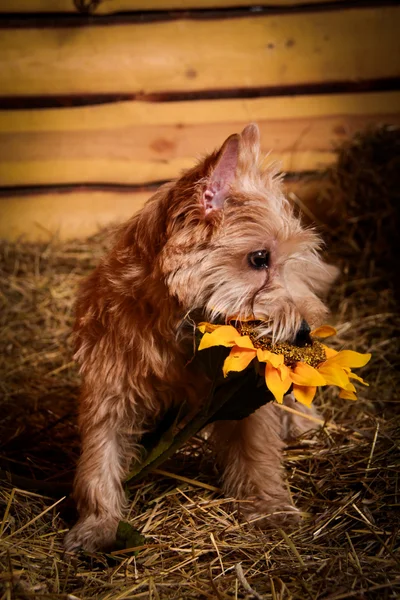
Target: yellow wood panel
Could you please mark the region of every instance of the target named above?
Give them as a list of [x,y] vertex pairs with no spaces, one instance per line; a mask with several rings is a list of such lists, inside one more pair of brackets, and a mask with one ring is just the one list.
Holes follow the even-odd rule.
[[[83,238],[96,233],[99,229],[108,225],[120,222],[128,218],[141,208],[147,199],[152,195],[153,191],[121,192],[112,192],[84,190],[59,193],[55,192],[29,195],[0,197],[0,239],[16,240],[21,238],[27,241],[48,240],[55,235],[61,239]],[[326,183],[324,179],[313,181],[288,182],[285,187],[287,193],[293,193],[301,199],[301,203],[312,209],[317,195]]]
[[283,170],[293,172],[319,170],[335,161],[334,147],[358,131],[369,125],[384,123],[400,125],[400,92],[382,93],[377,94],[288,98],[280,99],[260,99],[243,102],[239,100],[196,103],[186,102],[173,105],[142,104],[138,107],[133,103],[86,108],[4,112],[0,114],[0,185],[31,185],[86,183],[106,183],[143,184],[177,177],[182,169],[191,167],[199,156],[216,148],[232,133],[239,131],[250,121],[256,121],[260,127],[263,153],[270,153],[269,160],[281,161]]
[[21,237],[27,241],[47,240],[55,235],[61,239],[81,238],[94,234],[104,226],[123,221],[133,215],[144,203],[150,196],[152,192],[115,193],[117,192],[87,191],[78,192],[74,191],[69,193],[50,193],[5,197],[0,197],[0,239],[16,240]]
[[72,131],[113,130],[133,126],[164,126],[185,127],[193,125],[236,123],[265,120],[314,118],[337,115],[358,116],[380,114],[380,115],[400,113],[400,91],[348,94],[327,94],[258,98],[250,99],[209,100],[170,102],[152,102],[128,101],[69,108],[65,107],[48,109],[0,110],[0,134],[9,133],[35,133]]
[[[115,160],[111,159],[105,160],[52,160],[11,162],[3,161],[0,166],[0,185],[5,186],[63,184],[105,183],[110,184],[146,184],[168,180],[176,178],[181,172],[195,164],[195,159],[184,159],[166,162],[159,165],[137,161],[127,161]],[[269,156],[270,160],[279,162],[283,171],[290,172],[313,171],[325,168],[333,163],[335,159],[335,155],[332,149],[330,151],[320,152],[307,151],[299,152],[271,152]]]
[[150,23],[34,29],[3,29],[0,38],[0,87],[2,95],[105,93],[146,93],[287,85],[393,77],[400,75],[400,6],[250,17],[218,20],[184,20]]
[[[283,7],[300,5],[305,3],[305,0],[256,0],[212,0],[103,0],[98,5],[93,7],[90,12],[96,14],[109,14],[114,12],[127,11],[142,11],[155,10],[190,9],[225,8],[251,6],[264,6]],[[77,12],[77,8],[73,0],[1,0],[0,7],[0,13],[15,12]],[[307,0],[306,4],[323,4],[332,0]],[[342,2],[346,0],[333,0],[335,2]],[[86,0],[86,6],[90,2]]]

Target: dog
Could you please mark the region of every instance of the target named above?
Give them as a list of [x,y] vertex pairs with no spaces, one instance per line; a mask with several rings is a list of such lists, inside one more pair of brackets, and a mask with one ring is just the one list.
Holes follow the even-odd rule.
[[[152,429],[169,407],[184,399],[194,411],[201,406],[210,388],[210,383],[193,360],[194,328],[186,325],[203,321],[225,323],[233,314],[238,319],[256,319],[263,323],[258,333],[271,336],[275,341],[294,340],[299,332],[322,323],[328,313],[323,298],[336,276],[336,268],[325,263],[320,256],[321,240],[313,230],[303,227],[283,193],[281,180],[276,167],[264,164],[260,156],[259,129],[251,123],[239,134],[230,135],[219,150],[208,155],[176,181],[163,185],[138,213],[118,229],[115,244],[96,269],[83,283],[77,299],[75,328],[76,358],[83,379],[79,415],[81,451],[74,484],[74,496],[80,516],[77,523],[66,536],[65,546],[70,552],[80,548],[93,551],[112,547],[126,502],[122,482],[131,462],[140,457],[140,439],[143,433]],[[211,427],[210,438],[221,473],[224,494],[243,501],[244,518],[265,517],[265,521],[273,525],[298,516],[282,475],[281,456],[285,436],[299,424],[293,421],[284,425],[281,411],[270,402],[241,421],[217,421]]]

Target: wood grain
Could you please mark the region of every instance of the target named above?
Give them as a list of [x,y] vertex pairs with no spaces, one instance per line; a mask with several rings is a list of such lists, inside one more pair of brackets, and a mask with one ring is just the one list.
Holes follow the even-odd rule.
[[313,171],[324,168],[335,160],[334,148],[345,139],[367,126],[382,123],[400,125],[400,92],[382,92],[373,94],[312,96],[304,97],[164,103],[166,104],[130,102],[88,107],[23,111],[0,111],[0,185],[6,186],[90,183],[145,184],[177,177],[182,169],[191,167],[199,156],[216,148],[233,132],[241,131],[248,122],[255,121],[260,125],[263,153],[269,153],[268,161],[281,160],[283,170],[288,172]]
[[75,131],[112,130],[134,126],[174,126],[178,128],[196,125],[243,122],[264,120],[316,118],[337,115],[361,116],[371,114],[388,114],[400,112],[400,90],[390,92],[374,92],[351,94],[325,94],[247,99],[207,100],[159,103],[155,102],[128,101],[68,108],[64,107],[46,109],[0,110],[0,134],[9,133],[31,133]]
[[265,87],[369,80],[375,78],[391,78],[400,76],[400,6],[391,6],[293,14],[265,15],[238,18],[197,20],[183,19],[161,22],[43,28],[2,29],[0,39],[0,88],[2,96],[61,94],[119,93],[145,94],[171,92]]
[[61,191],[26,194],[18,196],[13,195],[0,197],[0,238],[11,240],[22,239],[26,241],[48,240],[55,236],[63,240],[86,237],[95,233],[104,226],[123,221],[133,215],[144,203],[150,196],[152,192],[140,192],[122,193],[90,190],[88,191]]
[[[91,14],[110,14],[118,12],[132,11],[175,10],[228,8],[237,7],[254,6],[256,0],[104,0],[90,10]],[[41,13],[45,12],[52,13],[57,12],[74,13],[78,12],[76,4],[71,0],[2,0],[0,6],[0,13],[15,13],[20,12]],[[257,0],[257,6],[287,7],[305,4],[305,0]],[[307,0],[307,4],[324,4],[328,2],[342,2],[346,0]],[[86,0],[83,4],[87,6],[90,2]]]
[[[31,193],[0,195],[0,239],[34,241],[47,241],[55,236],[62,240],[84,238],[94,234],[103,227],[119,223],[127,219],[142,207],[147,199],[153,194],[155,190],[135,191],[102,191],[70,189],[72,190],[35,191]],[[285,184],[286,193],[299,198],[300,204],[307,207],[307,211],[312,214],[316,205],[316,199],[326,183],[325,178],[312,180],[304,178],[296,182],[290,181]]]

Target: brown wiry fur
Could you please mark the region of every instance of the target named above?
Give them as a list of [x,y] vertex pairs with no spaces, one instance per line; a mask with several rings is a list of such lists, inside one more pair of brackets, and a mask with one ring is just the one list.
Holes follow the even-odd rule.
[[[261,319],[268,323],[259,331],[280,340],[294,339],[303,318],[313,327],[323,320],[327,310],[318,295],[325,292],[335,276],[335,270],[322,262],[318,254],[320,242],[315,233],[302,227],[282,193],[279,178],[271,167],[264,168],[260,162],[258,128],[251,124],[242,133],[231,136],[218,152],[214,152],[175,182],[162,186],[141,211],[119,229],[114,247],[83,284],[77,301],[76,336],[76,360],[80,363],[83,380],[79,421],[82,438],[82,451],[76,474],[74,493],[80,515],[79,521],[66,537],[66,548],[71,550],[80,547],[90,550],[109,547],[114,541],[118,520],[122,518],[125,500],[121,483],[132,459],[138,457],[140,437],[144,431],[151,429],[167,408],[184,398],[195,409],[207,395],[209,383],[193,362],[194,327],[189,324],[200,320],[225,320],[230,316]],[[224,489],[231,496],[244,500],[244,512],[247,516],[270,515],[275,521],[296,514],[281,475],[282,426],[289,432],[295,425],[282,422],[281,413],[269,403],[242,421],[218,422],[212,426],[211,438],[221,470]],[[256,270],[249,265],[248,254],[263,248],[271,254],[268,268]]]

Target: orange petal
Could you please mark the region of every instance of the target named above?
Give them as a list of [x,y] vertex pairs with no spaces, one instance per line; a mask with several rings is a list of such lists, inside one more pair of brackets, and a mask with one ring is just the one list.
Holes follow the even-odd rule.
[[325,380],[327,385],[335,385],[342,388],[346,388],[349,383],[349,376],[340,366],[334,365],[327,365],[324,363],[318,367],[318,372],[323,376]]
[[257,348],[257,357],[260,362],[269,362],[276,368],[277,368],[284,363],[284,356],[273,353],[267,350],[264,350],[259,348],[258,350]]
[[234,371],[242,371],[247,368],[247,367],[256,356],[256,351],[253,349],[245,349],[234,346],[231,351],[228,357],[224,360],[223,372],[225,378],[229,372]]
[[329,364],[336,364],[344,367],[357,368],[365,366],[369,361],[371,357],[371,353],[363,354],[353,351],[349,350],[342,350],[333,357],[328,359]]
[[350,382],[349,382],[344,389],[344,391],[354,393],[356,393],[356,389],[354,385]]
[[337,333],[336,329],[328,325],[323,325],[325,326],[318,327],[309,334],[313,337],[326,338],[337,334]]
[[265,375],[266,384],[268,388],[274,396],[278,403],[283,403],[283,397],[291,386],[291,380],[289,376],[286,380],[282,381],[281,375],[279,370],[274,367],[270,362],[266,362]]
[[351,372],[349,372],[348,375],[348,377],[354,379],[358,381],[362,384],[366,386],[370,386],[369,385],[367,382],[357,375]]
[[339,397],[343,399],[352,400],[357,400],[357,397],[355,393],[344,390],[343,390],[339,393]]
[[236,345],[237,346],[241,348],[252,349],[254,349],[254,345],[249,336],[245,335],[246,336],[242,336],[238,335],[234,340]]
[[229,347],[235,345],[235,340],[239,335],[237,331],[234,327],[230,326],[221,326],[216,329],[210,333],[204,333],[199,345],[198,349],[201,350],[211,347],[220,345]]
[[291,381],[291,370],[284,364],[283,364],[278,367],[278,368],[281,378],[282,381],[284,381],[288,378],[290,378]]
[[317,387],[313,386],[299,386],[295,384],[293,386],[293,392],[296,400],[301,403],[309,407],[314,399],[316,393]]
[[314,368],[306,363],[298,362],[294,370],[291,374],[291,378],[294,384],[302,386],[322,386],[327,384],[323,376]]
[[210,333],[216,329],[217,329],[222,326],[221,325],[209,323],[207,322],[202,322],[196,327],[203,333]]
[[322,346],[323,348],[327,359],[332,358],[332,357],[337,355],[339,353],[335,350],[334,349],[322,344]]

